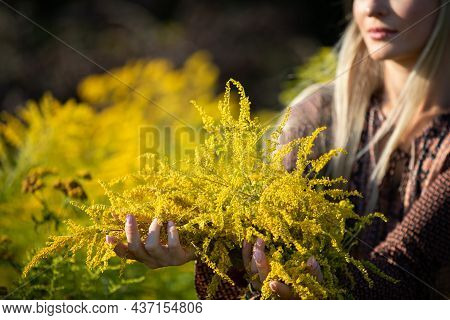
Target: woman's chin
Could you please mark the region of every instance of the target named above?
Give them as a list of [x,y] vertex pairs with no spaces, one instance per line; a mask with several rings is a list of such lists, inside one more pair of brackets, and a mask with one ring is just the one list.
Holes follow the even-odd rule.
[[370,55],[369,53],[370,58],[375,61],[381,61],[389,59],[389,56],[384,55],[376,53],[371,53]]
[[375,61],[392,60],[396,60],[397,55],[390,51],[385,48],[373,48],[371,51],[369,48],[369,55],[371,59]]

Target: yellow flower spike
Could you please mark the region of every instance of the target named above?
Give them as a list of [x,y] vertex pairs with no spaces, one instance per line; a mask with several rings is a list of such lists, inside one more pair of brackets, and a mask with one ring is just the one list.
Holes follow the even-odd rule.
[[[104,236],[113,232],[116,237],[123,238],[123,220],[127,213],[135,213],[143,239],[151,220],[156,217],[162,221],[174,220],[177,225],[182,243],[194,246],[197,257],[209,266],[215,274],[208,288],[208,296],[213,297],[221,280],[234,284],[228,274],[233,262],[230,252],[241,247],[243,238],[252,243],[258,237],[265,241],[271,270],[262,287],[262,298],[273,298],[269,285],[271,280],[280,280],[291,286],[300,297],[306,299],[343,298],[346,289],[336,275],[345,272],[349,264],[355,265],[370,284],[367,270],[363,263],[350,257],[346,245],[356,234],[345,229],[347,219],[355,220],[357,226],[364,226],[375,218],[382,217],[377,214],[361,217],[356,214],[348,197],[359,194],[355,191],[347,191],[339,188],[347,181],[343,178],[311,177],[304,170],[310,165],[312,171],[316,173],[322,170],[332,158],[340,153],[342,149],[332,150],[316,159],[310,159],[315,140],[326,128],[317,128],[311,136],[303,137],[280,147],[277,142],[289,115],[289,108],[280,126],[271,135],[270,141],[263,147],[256,142],[270,130],[255,119],[251,120],[250,101],[239,81],[231,79],[226,83],[223,99],[218,102],[218,112],[212,113],[204,107],[193,102],[203,121],[203,126],[207,133],[204,140],[196,145],[194,157],[181,159],[183,166],[176,166],[164,158],[150,157],[156,165],[124,178],[117,178],[110,182],[100,182],[110,204],[77,205],[90,217],[91,224],[85,227],[68,221],[70,236],[54,237],[52,242],[35,256],[26,271],[40,259],[67,245],[72,252],[87,248],[87,266],[93,269],[98,268],[105,269],[112,254],[111,247],[105,244]],[[324,281],[321,285],[305,271],[305,263],[311,255],[315,256],[323,269]],[[297,171],[287,172],[282,165],[283,157],[298,147]],[[231,96],[232,86],[238,90],[240,112],[236,120],[232,115]],[[165,78],[166,89],[180,90],[170,82],[182,75],[173,75]],[[133,71],[121,75],[129,81],[136,81]],[[98,97],[88,92],[93,98],[100,100],[108,97]],[[139,69],[141,65],[137,64],[129,67]]]

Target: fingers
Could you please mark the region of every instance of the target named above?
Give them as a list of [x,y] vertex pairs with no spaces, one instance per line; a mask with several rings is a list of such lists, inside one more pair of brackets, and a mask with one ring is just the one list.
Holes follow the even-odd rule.
[[174,222],[169,221],[167,230],[168,236],[168,241],[167,245],[162,245],[160,241],[161,225],[156,218],[151,222],[147,239],[144,246],[141,240],[137,222],[133,215],[126,215],[125,231],[127,240],[127,244],[123,244],[114,237],[110,236],[106,236],[106,242],[110,244],[115,245],[114,250],[119,257],[133,259],[144,263],[151,268],[157,268],[172,265],[181,265],[195,258],[195,250],[193,247],[183,248],[180,242],[179,235]]
[[178,231],[174,222],[173,221],[169,221],[167,226],[168,240],[167,248],[169,253],[171,263],[174,265],[181,265],[185,263],[194,259],[195,257],[195,249],[192,245],[186,248],[182,247],[180,242],[179,235]]
[[136,259],[142,262],[147,262],[149,257],[145,250],[140,238],[137,222],[133,215],[127,215],[126,219],[125,228],[126,236],[128,244],[128,251],[134,255]]
[[185,249],[187,260],[189,261],[193,260],[196,256],[195,248],[191,246],[190,246]]
[[265,246],[263,239],[258,238],[254,246],[253,246],[244,239],[242,252],[244,265],[246,270],[250,275],[253,279],[253,275],[257,275],[259,280],[252,280],[251,283],[254,288],[258,290],[261,289],[261,284],[266,278],[270,270],[270,267],[264,252]]
[[105,241],[107,241],[105,242],[111,245],[113,245],[117,244],[118,241],[117,238],[116,238],[112,236],[106,235]]
[[310,274],[316,277],[319,282],[322,282],[323,280],[323,274],[322,274],[320,266],[316,259],[315,260],[314,256],[311,256],[307,261],[307,265],[310,271]]
[[271,281],[269,285],[272,291],[278,295],[281,299],[286,299],[286,300],[290,299],[294,299],[295,296],[293,292],[289,286],[279,281]]
[[141,241],[138,229],[137,221],[133,215],[127,215],[126,218],[125,229],[127,241],[129,244],[129,248],[132,249],[136,249],[141,246],[140,245]]
[[264,241],[262,239],[258,238],[256,241],[254,248],[253,254],[253,258],[255,261],[256,268],[259,275],[260,281],[263,282],[266,278],[269,273],[270,269],[270,267],[266,257],[265,252],[264,254],[265,245]]
[[[279,281],[271,281],[269,285],[272,291],[278,295],[282,299],[295,299],[300,298],[293,291],[289,286]],[[316,259],[312,255],[307,261],[307,266],[311,275],[315,276],[319,282],[323,282],[323,275],[321,271],[320,266]]]
[[134,255],[129,252],[128,251],[127,245],[126,245],[121,242],[116,238],[112,236],[107,235],[106,237],[106,241],[108,244],[115,245],[114,249],[113,249],[116,254],[121,258],[135,259]]
[[179,258],[184,257],[185,253],[181,246],[177,229],[173,221],[169,221],[167,226],[168,240],[168,249],[170,254],[174,256],[174,258],[181,257]]
[[249,272],[250,272],[250,268],[252,256],[252,247],[251,243],[250,243],[245,240],[243,242],[242,255],[244,266],[246,271]]
[[[256,263],[252,256],[253,245],[245,240],[243,242],[242,255],[245,271],[252,277],[258,273],[258,270],[256,266]],[[261,289],[261,284],[260,282],[255,280],[255,281],[250,280],[251,284],[254,289],[259,290]]]
[[149,228],[148,237],[145,244],[145,250],[152,256],[156,256],[158,257],[163,255],[164,251],[160,241],[160,235],[161,225],[157,219],[156,217],[152,222]]

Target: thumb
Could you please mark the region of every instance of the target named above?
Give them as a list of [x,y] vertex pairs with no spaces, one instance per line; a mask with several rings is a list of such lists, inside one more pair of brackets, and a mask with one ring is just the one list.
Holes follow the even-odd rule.
[[322,274],[320,266],[316,259],[312,256],[307,260],[307,264],[308,268],[310,271],[309,273],[317,278],[318,281],[321,282],[323,281],[323,274]]
[[258,238],[255,244],[254,249],[253,258],[255,262],[257,270],[259,275],[260,281],[264,281],[269,273],[270,271],[270,267],[265,254],[264,251],[265,245],[263,240],[259,238]]

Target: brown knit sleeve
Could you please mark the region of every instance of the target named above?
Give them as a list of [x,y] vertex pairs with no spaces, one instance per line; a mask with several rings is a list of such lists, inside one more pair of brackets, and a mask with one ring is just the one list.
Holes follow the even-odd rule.
[[[294,101],[291,105],[291,112],[287,122],[283,128],[282,132],[279,139],[279,144],[284,145],[295,139],[309,135],[317,128],[321,126],[327,126],[328,129],[317,138],[313,151],[312,159],[327,151],[329,147],[327,136],[331,136],[331,128],[329,128],[331,122],[331,112],[332,90],[332,86],[316,86],[309,89],[313,93],[298,102]],[[297,150],[294,150],[286,156],[283,163],[287,171],[292,171],[295,167]]]
[[[227,274],[236,285],[233,285],[226,281],[222,280],[219,283],[217,290],[212,299],[229,300],[241,299],[244,295],[248,284],[245,278],[246,274],[242,260],[242,251],[238,247],[229,251],[232,264],[231,268],[228,270]],[[197,259],[195,266],[195,286],[197,293],[198,299],[207,299],[208,294],[207,289],[212,280],[214,274],[213,270],[204,263]]]
[[[240,270],[232,269],[228,274],[232,280],[234,280],[236,284],[234,286],[229,283],[225,281],[221,280],[217,290],[215,294],[212,298],[216,300],[237,300],[242,298],[245,293],[246,283],[243,277],[244,276],[244,272]],[[203,300],[207,299],[207,288],[211,281],[214,274],[213,270],[209,268],[206,264],[202,262],[197,260],[195,267],[195,288],[199,299]]]
[[440,173],[436,178],[413,204],[411,208],[405,215],[402,221],[388,235],[385,240],[381,243],[371,252],[370,259],[378,268],[399,281],[396,285],[371,273],[371,277],[375,281],[372,290],[356,271],[355,274],[356,278],[356,285],[352,291],[355,298],[362,299],[424,299],[432,297],[446,298],[443,294],[434,289],[434,282],[437,270],[450,263],[450,169],[446,168],[444,172]]

